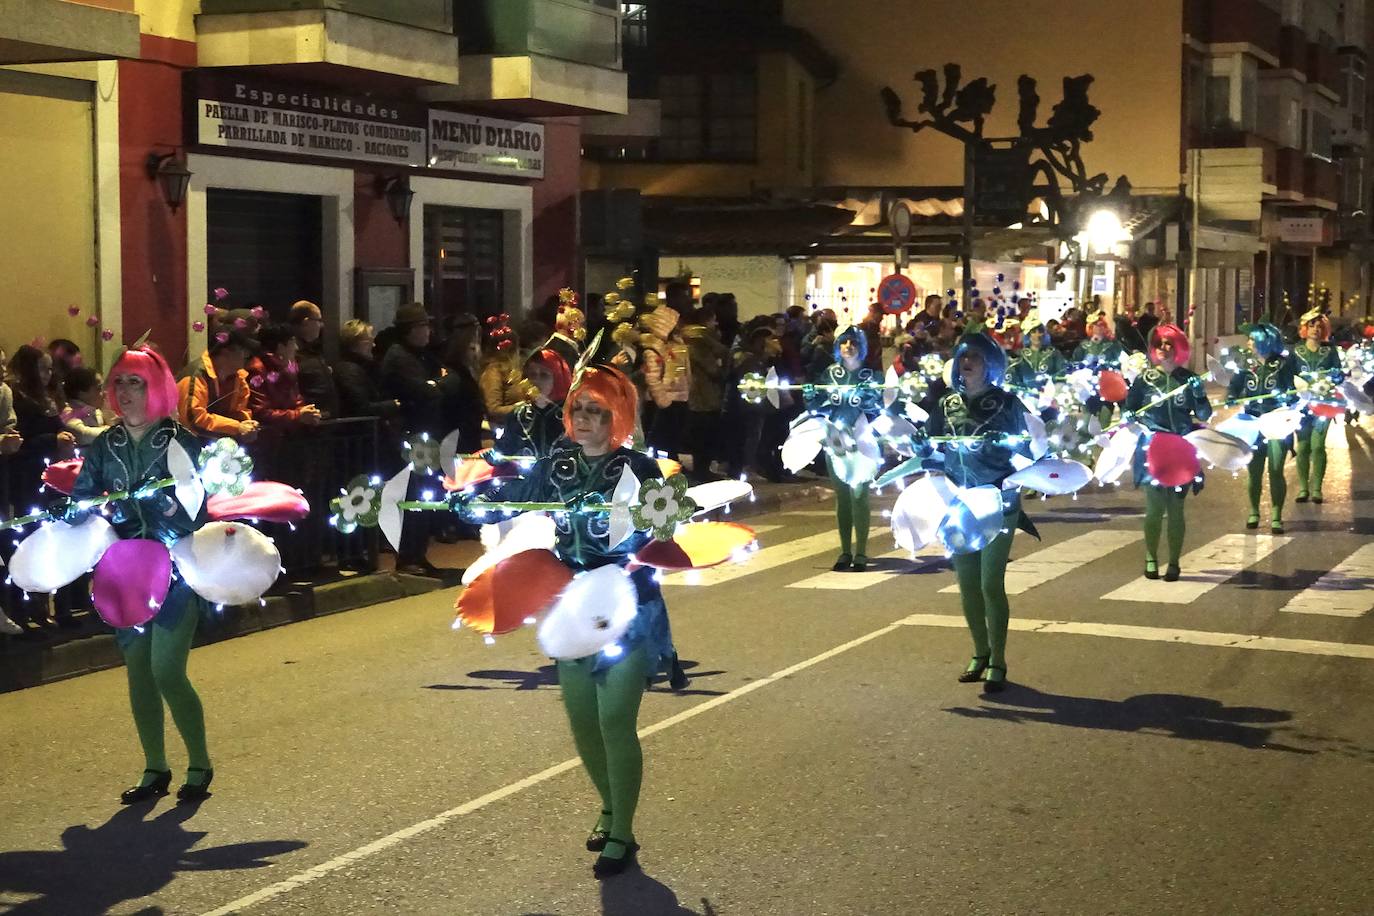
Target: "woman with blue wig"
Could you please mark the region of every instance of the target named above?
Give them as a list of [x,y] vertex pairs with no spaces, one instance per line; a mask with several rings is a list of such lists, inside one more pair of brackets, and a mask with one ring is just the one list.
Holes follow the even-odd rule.
[[[1244,402],[1244,413],[1254,418],[1295,403],[1295,361],[1285,346],[1281,332],[1273,324],[1262,323],[1251,327],[1249,335],[1255,356],[1246,367],[1232,378],[1228,388],[1228,403]],[[1250,513],[1245,526],[1251,530],[1258,529],[1260,517],[1260,498],[1263,488],[1263,477],[1267,460],[1271,502],[1271,533],[1282,534],[1284,530],[1282,514],[1286,493],[1284,470],[1287,453],[1292,447],[1292,436],[1281,439],[1258,439],[1248,468]]]
[[866,365],[868,346],[864,330],[851,326],[836,337],[834,347],[835,362],[823,370],[812,384],[803,387],[803,396],[809,413],[823,418],[837,432],[826,443],[827,462],[836,494],[836,516],[842,550],[833,567],[835,571],[865,571],[868,563],[866,552],[870,523],[869,486],[878,466],[862,460],[850,440],[860,418],[873,419],[883,410],[881,376]]
[[[930,465],[941,468],[952,484],[965,488],[989,485],[998,486],[1016,470],[1013,456],[1031,457],[1024,406],[1017,396],[1002,388],[1007,366],[1006,354],[989,335],[981,333],[964,337],[954,351],[953,391],[940,399],[927,425],[930,437],[973,437],[977,439],[942,443]],[[986,692],[1002,691],[1007,677],[1005,650],[1009,621],[1009,605],[1005,585],[1005,573],[1015,529],[1023,521],[1018,490],[1002,490],[1003,530],[977,551],[954,555],[952,562],[957,576],[963,612],[973,641],[973,658],[958,680],[967,683],[983,681]]]

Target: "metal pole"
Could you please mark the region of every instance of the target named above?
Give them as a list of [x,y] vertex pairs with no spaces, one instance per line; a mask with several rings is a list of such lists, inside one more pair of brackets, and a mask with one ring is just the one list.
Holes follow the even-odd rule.
[[971,304],[969,297],[970,283],[972,276],[972,245],[974,221],[974,214],[976,143],[981,141],[965,142],[964,181],[961,248],[962,288],[959,292],[959,301],[966,312]]

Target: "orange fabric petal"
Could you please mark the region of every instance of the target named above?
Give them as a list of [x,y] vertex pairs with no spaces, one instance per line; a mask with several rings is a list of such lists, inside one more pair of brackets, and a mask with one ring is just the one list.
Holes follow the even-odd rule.
[[729,522],[703,521],[680,526],[672,540],[665,542],[653,541],[636,553],[636,561],[642,565],[671,570],[712,567],[728,560],[739,550],[745,548],[757,538],[753,529],[741,524]]
[[520,552],[500,562],[479,576],[459,595],[456,605],[459,617],[465,625],[484,634],[502,635],[520,628],[528,618],[537,617],[549,608],[573,577],[572,573],[550,550],[536,549]]
[[676,461],[665,458],[658,458],[656,461],[662,474],[665,479],[681,472],[682,466]]

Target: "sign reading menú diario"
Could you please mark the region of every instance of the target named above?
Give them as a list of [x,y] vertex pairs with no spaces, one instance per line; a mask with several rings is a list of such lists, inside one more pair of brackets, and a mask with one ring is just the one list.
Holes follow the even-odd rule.
[[510,121],[440,110],[430,109],[429,114],[429,165],[434,168],[477,172],[527,178],[542,178],[544,174],[544,128],[542,124]]
[[194,87],[196,138],[199,144],[300,155],[387,163],[396,165],[421,166],[427,165],[427,136],[424,106],[409,102],[352,95],[329,90],[268,83],[233,76],[198,73]]

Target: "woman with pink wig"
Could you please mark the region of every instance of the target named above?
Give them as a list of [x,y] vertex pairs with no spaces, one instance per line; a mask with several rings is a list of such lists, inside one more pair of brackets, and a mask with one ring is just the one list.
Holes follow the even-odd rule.
[[[86,450],[84,462],[71,494],[75,503],[118,491],[130,491],[131,497],[111,503],[111,524],[120,539],[150,539],[168,546],[201,527],[207,519],[204,505],[193,518],[168,489],[139,488],[170,476],[167,454],[172,441],[179,443],[193,460],[199,455],[200,441],[174,419],[178,404],[177,388],[168,364],[156,350],[142,345],[122,352],[111,368],[106,393],[108,408],[121,418]],[[187,777],[176,796],[182,801],[206,799],[213,772],[207,748],[202,704],[187,674],[187,661],[203,603],[182,577],[174,577],[166,597],[153,619],[143,626],[116,629],[116,639],[125,657],[132,713],[146,764],[141,780],[122,794],[121,803],[132,804],[168,794],[172,773],[166,756],[164,738],[164,704],[169,710],[188,751]]]

